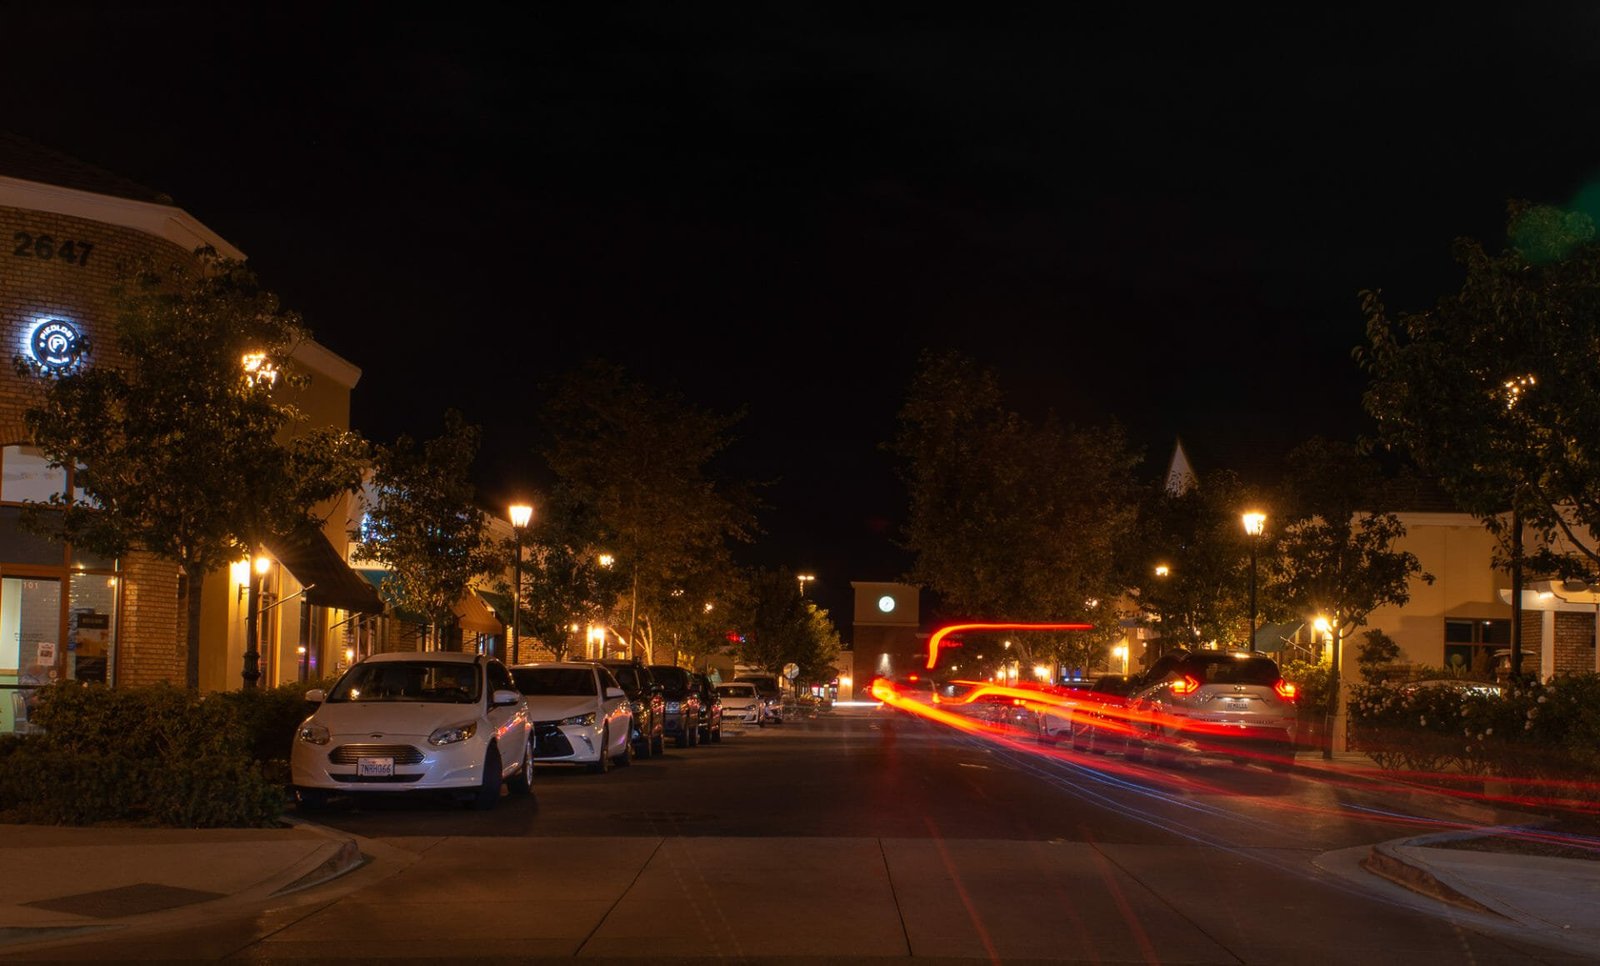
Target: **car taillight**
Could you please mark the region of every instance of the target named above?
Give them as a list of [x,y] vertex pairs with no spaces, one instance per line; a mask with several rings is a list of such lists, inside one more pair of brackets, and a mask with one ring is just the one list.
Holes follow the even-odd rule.
[[1191,676],[1186,675],[1180,680],[1173,682],[1170,689],[1173,694],[1180,695],[1186,695],[1194,693],[1200,686],[1198,681]]
[[1297,696],[1297,689],[1295,685],[1280,678],[1274,685],[1274,689],[1280,698],[1287,700],[1295,700]]

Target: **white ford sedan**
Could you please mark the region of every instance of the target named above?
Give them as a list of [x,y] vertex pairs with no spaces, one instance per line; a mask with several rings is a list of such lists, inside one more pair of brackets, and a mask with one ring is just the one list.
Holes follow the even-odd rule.
[[723,710],[723,721],[754,725],[763,728],[768,716],[766,701],[753,684],[746,682],[732,682],[717,685],[715,689],[721,701]]
[[632,707],[621,685],[609,669],[594,662],[539,662],[511,667],[513,681],[526,698],[536,737],[536,764],[585,764],[592,772],[605,773],[614,765],[625,766],[633,762],[634,747],[631,738],[634,728]]
[[292,782],[302,806],[314,810],[336,794],[384,792],[449,792],[477,808],[493,808],[504,783],[514,795],[529,794],[534,750],[532,727],[526,702],[501,662],[481,655],[449,652],[395,652],[372,655],[349,668],[328,692],[309,691],[306,698],[321,705],[299,726],[291,755]]

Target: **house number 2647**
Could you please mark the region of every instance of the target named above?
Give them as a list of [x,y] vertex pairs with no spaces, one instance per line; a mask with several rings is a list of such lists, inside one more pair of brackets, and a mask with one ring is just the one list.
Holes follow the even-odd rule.
[[87,260],[94,245],[88,242],[69,240],[56,241],[51,235],[18,231],[13,236],[14,247],[13,256],[35,258],[45,260],[57,259],[80,266],[86,265]]

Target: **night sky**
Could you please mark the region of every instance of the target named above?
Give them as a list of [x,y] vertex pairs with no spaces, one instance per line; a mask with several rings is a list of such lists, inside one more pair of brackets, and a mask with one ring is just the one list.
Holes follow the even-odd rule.
[[851,579],[896,579],[908,562],[890,542],[905,499],[881,451],[920,349],[952,346],[997,369],[1014,407],[1082,423],[1121,420],[1158,474],[1180,436],[1200,470],[1280,453],[1312,434],[1350,437],[1364,429],[1351,350],[1363,340],[1358,291],[1382,287],[1394,308],[1423,308],[1457,283],[1448,244],[1462,234],[1500,244],[1508,198],[1570,205],[1600,168],[1600,9],[1574,2],[1487,13],[1452,4],[1400,14],[1385,5],[1227,12],[1212,5],[1092,10],[1089,5],[704,3],[527,5],[227,3],[6,4],[0,11],[6,73],[0,121],[15,132],[160,190],[234,244],[322,342],[364,369],[352,420],[372,440],[436,434],[447,406],[487,429],[477,473],[487,507],[544,481],[536,427],[545,380],[596,354],[716,410],[748,409],[731,466],[751,479],[779,478],[752,561],[817,573],[811,593],[846,621]]

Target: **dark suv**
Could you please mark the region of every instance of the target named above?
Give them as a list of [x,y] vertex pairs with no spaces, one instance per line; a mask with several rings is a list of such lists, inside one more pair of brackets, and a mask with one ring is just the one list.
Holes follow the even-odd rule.
[[673,665],[650,665],[649,670],[661,687],[665,714],[663,728],[664,735],[672,737],[679,747],[692,747],[698,744],[701,729],[702,701],[690,671]]
[[701,701],[701,717],[700,740],[704,742],[719,743],[722,737],[722,709],[721,698],[711,680],[704,674],[697,673],[693,676]]
[[1199,650],[1167,653],[1142,676],[1128,698],[1129,716],[1135,724],[1125,754],[1134,760],[1149,754],[1157,763],[1175,762],[1178,757],[1227,757],[1240,764],[1255,760],[1280,771],[1292,768],[1298,711],[1294,686],[1285,682],[1275,661],[1263,654],[1239,651]]
[[665,703],[660,685],[654,678],[649,668],[640,661],[611,659],[598,662],[610,669],[627,695],[634,712],[636,756],[640,758],[647,758],[664,752]]

